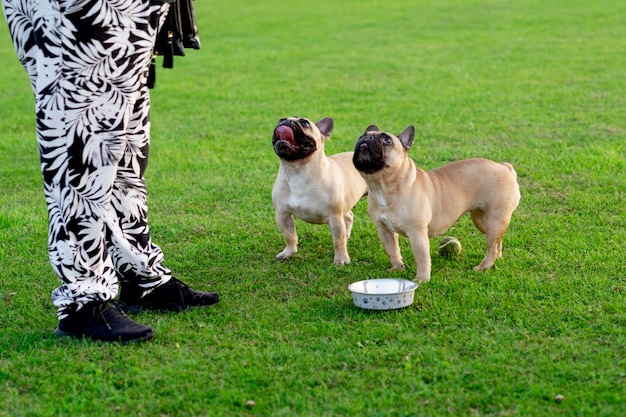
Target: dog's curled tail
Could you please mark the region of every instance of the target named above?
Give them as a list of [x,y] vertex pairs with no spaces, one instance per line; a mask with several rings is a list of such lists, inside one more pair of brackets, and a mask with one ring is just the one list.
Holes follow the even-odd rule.
[[514,168],[511,163],[505,162],[501,162],[501,166],[502,165],[509,169],[514,176],[516,178],[517,178],[517,174]]

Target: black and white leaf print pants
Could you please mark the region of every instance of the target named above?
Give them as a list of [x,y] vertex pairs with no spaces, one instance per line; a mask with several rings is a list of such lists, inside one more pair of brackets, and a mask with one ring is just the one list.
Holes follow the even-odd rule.
[[29,75],[36,102],[36,129],[49,221],[48,245],[50,261],[62,284],[51,293],[60,319],[89,302],[112,300],[118,293],[118,282],[133,282],[148,290],[171,279],[171,271],[162,265],[163,255],[161,249],[152,243],[148,226],[144,173],[147,166],[150,128],[149,109],[150,105],[146,79],[157,30],[169,4],[154,4],[146,0],[1,0],[17,56]]

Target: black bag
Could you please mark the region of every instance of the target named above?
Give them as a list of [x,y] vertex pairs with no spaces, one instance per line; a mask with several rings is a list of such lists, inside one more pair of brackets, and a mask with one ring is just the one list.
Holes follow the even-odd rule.
[[170,2],[170,8],[163,25],[158,33],[149,70],[148,83],[148,88],[154,88],[155,84],[156,70],[156,56],[163,56],[163,62],[162,66],[165,68],[173,68],[174,65],[173,60],[174,56],[185,56],[184,49],[189,48],[197,50],[201,48],[198,32],[198,28],[193,5],[193,0],[152,0],[159,3]]

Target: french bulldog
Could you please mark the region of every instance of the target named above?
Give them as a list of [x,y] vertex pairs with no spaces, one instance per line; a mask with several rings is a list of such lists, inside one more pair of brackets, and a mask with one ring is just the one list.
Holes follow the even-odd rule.
[[429,171],[420,170],[408,156],[414,140],[415,130],[413,126],[409,126],[397,136],[382,131],[375,125],[370,125],[356,143],[353,159],[354,166],[362,175],[368,186],[368,212],[375,224],[379,238],[392,263],[392,270],[402,271],[404,267],[398,243],[398,234],[409,238],[417,269],[415,281],[428,282],[431,274],[430,237],[441,235],[465,213],[469,212],[475,226],[486,235],[487,254],[475,270],[485,270],[491,268],[498,257],[502,257],[502,240],[513,213],[520,201],[520,194],[516,171],[512,165],[479,158],[460,160]]
[[334,265],[345,265],[350,263],[347,247],[347,242],[350,236],[354,217],[352,209],[367,192],[366,183],[352,163],[353,152],[345,152],[327,157],[324,151],[324,143],[329,138],[334,127],[334,120],[328,116],[315,123],[308,119],[295,116],[281,119],[274,130],[272,142],[274,151],[280,159],[280,166],[272,191],[272,199],[275,210],[275,220],[286,241],[286,247],[275,258],[281,260],[286,259],[297,252],[298,239],[294,222],[295,217],[312,224],[327,224],[331,233],[334,247]]

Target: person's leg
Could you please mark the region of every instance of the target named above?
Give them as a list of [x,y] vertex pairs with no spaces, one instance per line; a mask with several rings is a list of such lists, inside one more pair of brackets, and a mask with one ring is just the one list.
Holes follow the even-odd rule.
[[[171,272],[161,264],[163,256],[160,249],[152,243],[147,225],[147,212],[143,174],[146,168],[149,142],[149,94],[145,85],[148,65],[158,25],[162,23],[168,4],[150,4],[149,0],[121,6],[129,9],[117,14],[111,9],[88,6],[98,0],[86,0],[65,11],[63,7],[71,2],[51,0],[2,0],[18,56],[30,76],[36,98],[38,120],[37,129],[50,222],[49,242],[51,262],[63,284],[53,292],[53,302],[58,308],[59,319],[63,319],[71,312],[79,311],[84,304],[113,300],[118,290],[118,278],[127,283],[124,300],[131,312],[144,308],[177,311],[188,307],[210,305],[219,301],[217,294],[194,291],[171,276]],[[100,50],[100,58],[89,54]],[[38,28],[38,35],[34,36],[33,25]],[[82,16],[88,9],[95,13]]]
[[137,324],[106,304],[119,292],[117,274],[104,242],[105,220],[109,209],[118,163],[122,158],[127,139],[126,131],[150,58],[156,28],[151,19],[149,1],[133,2],[120,6],[128,9],[119,14],[95,4],[99,0],[89,0],[76,3],[52,0],[3,0],[4,10],[18,57],[29,74],[36,100],[37,134],[49,221],[49,255],[52,266],[61,279],[61,286],[52,292],[53,303],[58,309],[60,334],[83,335],[98,339],[128,341],[150,338],[152,330]]
[[[150,140],[150,99],[145,76],[139,89],[139,95],[131,112],[126,134],[127,140],[123,155],[119,162],[106,224],[106,238],[108,251],[118,275],[121,285],[120,304],[127,312],[136,313],[142,310],[178,311],[192,307],[208,306],[219,302],[219,294],[193,290],[177,279],[172,277],[171,271],[163,265],[163,254],[160,248],[152,242],[148,222],[147,196],[144,175],[148,163]],[[165,15],[164,10],[169,4],[153,4],[153,12],[161,16]]]
[[[59,12],[58,31],[51,31],[59,44],[52,45],[62,50],[53,64],[62,69],[52,95],[48,101],[44,92],[51,88],[39,82],[44,77],[38,76],[38,123],[44,180],[51,226],[49,243],[51,261],[64,284],[53,293],[53,300],[62,312],[67,306],[81,305],[91,301],[111,301],[118,293],[118,279],[115,267],[105,245],[105,222],[110,212],[113,190],[117,175],[118,167],[128,143],[128,125],[140,93],[151,54],[156,30],[152,21],[149,0],[119,5],[127,10],[113,10],[102,6],[98,0],[88,0],[77,3],[66,2],[76,7]],[[48,67],[50,57],[38,59]]]
[[163,265],[163,254],[160,248],[152,242],[148,225],[148,212],[144,174],[148,162],[149,150],[149,95],[146,87],[142,87],[142,94],[137,101],[128,126],[127,145],[119,165],[113,189],[112,202],[107,217],[107,248],[117,270],[121,285],[120,303],[126,312],[137,313],[143,309],[167,311],[178,311],[191,307],[209,306],[220,301],[217,293],[194,291],[171,275],[171,271]]
[[144,175],[148,163],[150,122],[149,121],[149,96],[147,88],[144,86],[132,112],[127,131],[128,140],[122,157],[119,163],[113,188],[112,199],[107,216],[106,225],[107,249],[112,259],[122,285],[126,283],[136,285],[148,291],[171,280],[171,271],[162,264],[164,256],[160,248],[152,242],[148,222],[147,196]]

